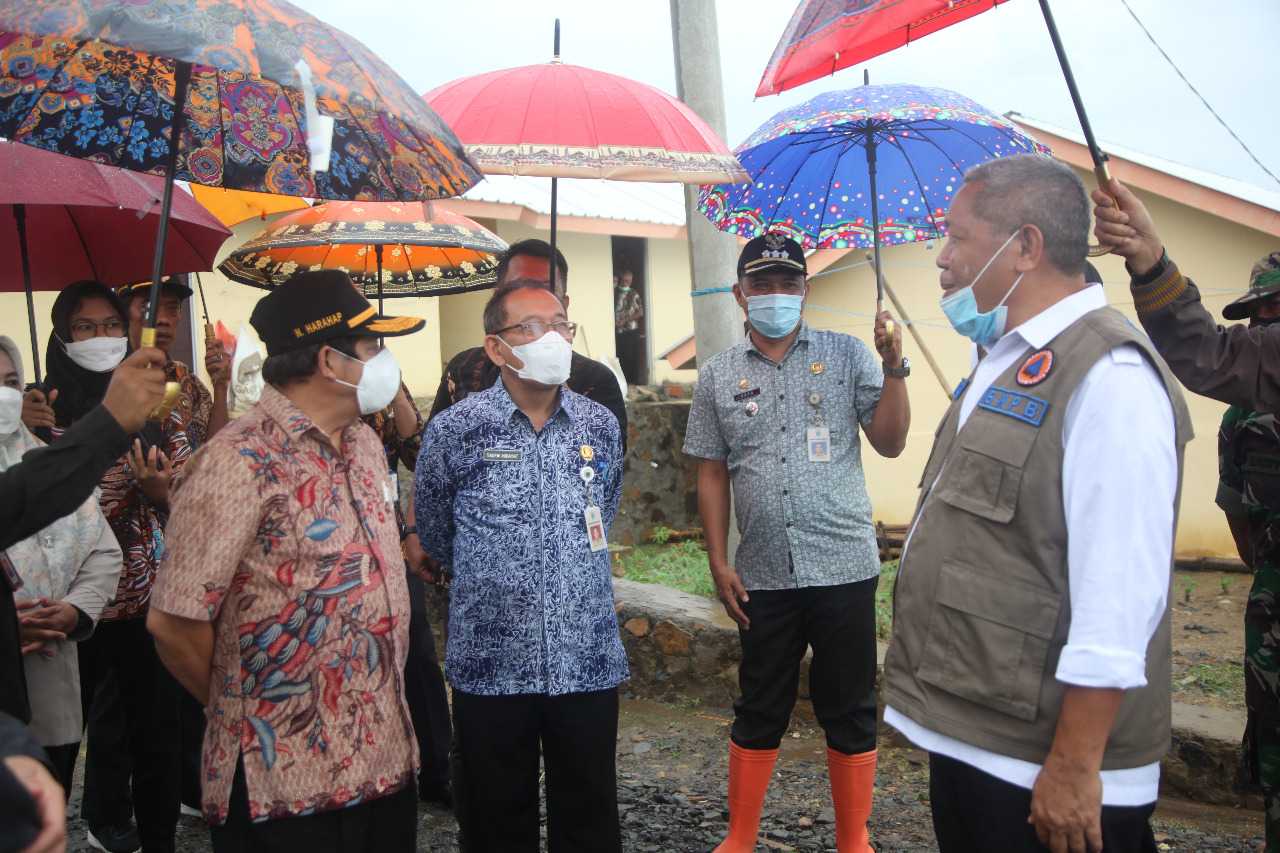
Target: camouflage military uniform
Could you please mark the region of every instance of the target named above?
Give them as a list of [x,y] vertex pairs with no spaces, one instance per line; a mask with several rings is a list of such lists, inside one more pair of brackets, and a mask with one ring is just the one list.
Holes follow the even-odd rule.
[[1245,680],[1248,717],[1243,747],[1249,775],[1263,788],[1266,811],[1266,851],[1280,851],[1280,433],[1275,415],[1255,413],[1233,405],[1224,416],[1219,435],[1220,481],[1217,502],[1228,516],[1247,518],[1254,579],[1245,613]]

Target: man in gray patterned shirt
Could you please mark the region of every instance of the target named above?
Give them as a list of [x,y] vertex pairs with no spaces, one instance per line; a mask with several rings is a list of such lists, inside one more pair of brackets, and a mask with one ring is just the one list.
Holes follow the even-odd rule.
[[[740,689],[730,743],[729,834],[715,853],[749,853],[754,849],[765,791],[796,698],[800,665],[807,646],[813,649],[810,683],[815,712],[826,733],[839,853],[869,851],[866,827],[874,781],[876,716],[874,597],[879,575],[878,550],[862,468],[859,427],[879,454],[896,458],[904,448],[910,417],[905,378],[910,368],[901,353],[901,334],[884,311],[875,320],[875,339],[884,369],[863,342],[848,335],[811,329],[800,318],[807,290],[805,255],[798,244],[777,233],[753,239],[740,254],[735,295],[750,321],[746,339],[701,366],[683,451],[699,458],[698,495],[711,569],[721,602],[739,626],[742,649]],[[741,541],[734,567],[727,559],[727,540],[731,483]]]

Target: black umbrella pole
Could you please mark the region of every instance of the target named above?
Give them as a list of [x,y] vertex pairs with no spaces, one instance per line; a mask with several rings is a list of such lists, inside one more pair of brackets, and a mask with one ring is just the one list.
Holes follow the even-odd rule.
[[550,239],[550,267],[549,278],[552,291],[556,293],[556,278],[558,273],[557,254],[557,207],[558,179],[553,177],[551,181]]
[[41,367],[39,354],[28,243],[26,229],[26,210],[24,204],[13,205],[13,214],[16,222],[24,287],[28,311],[29,328],[32,351],[33,375],[37,384],[41,382]]
[[869,173],[872,214],[872,224],[874,267],[876,282],[876,310],[877,316],[883,309],[884,290],[881,263],[879,234],[878,195],[876,173],[876,144],[872,132],[868,130],[866,152]]
[[178,61],[175,65],[174,114],[171,126],[168,157],[153,262],[152,286],[146,311],[141,336],[141,346],[150,347],[155,345],[155,329],[171,211],[173,192],[182,133],[185,125],[185,104],[192,68],[190,63]]
[[375,244],[374,248],[376,261],[378,310],[380,315],[385,314],[383,300],[384,300],[383,285],[383,244]]
[[1108,156],[1100,148],[1093,133],[1084,105],[1050,7],[1048,0],[1040,0],[1040,5],[1053,46],[1059,62],[1094,165],[1094,171],[1100,187],[1105,190],[1111,181],[1107,163]]
[[[383,244],[375,244],[374,248],[376,260],[377,286],[378,312],[381,317],[385,314],[383,304]],[[378,342],[381,347],[384,343],[384,339],[380,337]]]

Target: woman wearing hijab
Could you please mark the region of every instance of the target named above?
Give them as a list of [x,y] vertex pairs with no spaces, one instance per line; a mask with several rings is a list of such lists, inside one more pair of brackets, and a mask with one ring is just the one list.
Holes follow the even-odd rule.
[[[71,514],[6,549],[1,557],[23,583],[15,595],[20,616],[22,649],[32,713],[31,731],[47,752],[67,793],[70,789],[72,773],[83,729],[78,658],[74,644],[90,636],[99,616],[115,591],[122,563],[121,550],[94,495]],[[21,355],[11,339],[0,335],[0,471],[16,464],[27,451],[43,445],[20,421],[23,380]]]
[[[101,483],[100,506],[124,553],[118,585],[93,635],[79,645],[83,702],[89,732],[82,813],[89,826],[89,844],[108,853],[172,851],[178,814],[179,751],[178,714],[180,689],[160,663],[144,623],[151,589],[164,547],[164,529],[168,515],[168,486],[171,473],[191,455],[186,408],[181,406],[161,423],[149,422],[134,440],[133,449],[106,473]],[[99,282],[80,281],[63,288],[52,308],[53,332],[47,345],[47,393],[56,419],[53,438],[100,403],[113,371],[129,350],[127,310],[113,290]],[[130,810],[136,815],[137,829],[131,827]]]

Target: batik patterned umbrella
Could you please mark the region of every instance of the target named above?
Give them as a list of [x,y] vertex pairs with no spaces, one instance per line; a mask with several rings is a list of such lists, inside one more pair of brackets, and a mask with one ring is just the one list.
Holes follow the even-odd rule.
[[67,155],[166,176],[153,262],[153,287],[143,322],[142,343],[152,345],[175,178],[211,186],[321,198],[409,200],[455,196],[480,178],[453,134],[391,69],[357,41],[281,0],[137,0],[110,4],[95,0],[4,0],[0,5],[0,136]]
[[335,269],[347,272],[369,297],[435,296],[486,288],[496,281],[497,255],[506,249],[505,241],[467,217],[424,203],[329,202],[281,217],[232,253],[218,269],[231,279],[266,289],[279,285],[297,271]]
[[[5,0],[0,5],[0,136],[73,156],[155,174],[164,174],[176,99],[183,101],[184,120],[176,178],[200,184],[288,195],[341,199],[412,200],[455,196],[479,179],[453,133],[383,61],[354,39],[286,3],[261,0],[132,0],[126,3],[102,3],[95,0]],[[185,99],[176,90],[184,64],[191,77]],[[332,118],[332,146],[325,145],[326,123],[318,117]],[[332,151],[322,163],[312,160],[327,147]]]

